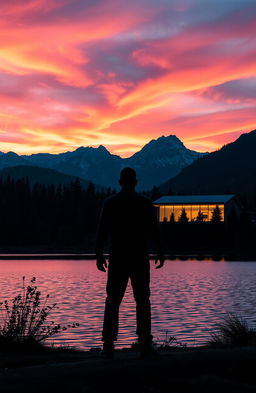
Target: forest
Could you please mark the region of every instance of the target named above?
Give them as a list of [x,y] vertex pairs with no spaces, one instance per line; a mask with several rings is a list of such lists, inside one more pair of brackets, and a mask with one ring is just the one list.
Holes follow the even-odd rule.
[[32,186],[27,178],[15,180],[9,177],[0,181],[0,247],[4,249],[18,249],[23,247],[32,249],[39,248],[53,250],[93,250],[97,225],[103,200],[114,192],[110,188],[103,191],[97,191],[92,183],[89,184],[87,189],[81,187],[79,179],[66,185],[45,185],[35,184]]
[[[94,253],[95,241],[98,222],[103,202],[108,197],[117,192],[112,189],[100,189],[89,183],[88,187],[81,186],[79,179],[64,185],[53,185],[31,184],[28,178],[15,179],[8,177],[0,180],[0,252],[46,252],[54,253],[61,252]],[[165,249],[168,254],[183,253],[211,253],[236,250],[247,250],[254,249],[255,229],[245,209],[239,219],[231,215],[226,225],[217,219],[210,222],[197,221],[192,223],[187,223],[186,217],[181,217],[178,222],[164,222],[160,226]],[[154,187],[151,191],[144,194],[153,201],[160,196],[158,188]],[[150,251],[154,253],[154,246],[153,241],[150,245]]]

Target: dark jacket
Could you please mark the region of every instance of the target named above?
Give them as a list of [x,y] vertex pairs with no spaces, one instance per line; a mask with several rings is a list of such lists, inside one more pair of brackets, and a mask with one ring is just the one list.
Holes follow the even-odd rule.
[[96,245],[96,255],[98,256],[103,254],[104,245],[108,237],[110,242],[110,257],[132,257],[136,256],[139,258],[144,257],[148,257],[149,238],[152,237],[156,247],[158,256],[163,255],[163,249],[156,216],[151,202],[147,199],[133,190],[122,190],[111,198],[106,199],[103,207],[99,224]]

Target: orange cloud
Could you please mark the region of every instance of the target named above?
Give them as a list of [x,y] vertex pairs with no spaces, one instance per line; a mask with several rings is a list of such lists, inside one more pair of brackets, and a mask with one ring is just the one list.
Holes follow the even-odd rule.
[[13,150],[20,153],[45,151],[58,152],[74,149],[79,146],[104,144],[113,152],[126,156],[130,155],[150,139],[163,135],[176,134],[189,147],[201,150],[213,150],[234,139],[239,133],[255,128],[256,86],[256,60],[255,56],[256,28],[253,16],[255,9],[248,0],[223,5],[223,10],[214,5],[206,9],[203,1],[186,3],[159,1],[157,5],[150,0],[146,9],[144,2],[104,0],[85,2],[81,0],[28,0],[23,4],[18,0],[3,4],[1,11],[0,30],[0,99],[1,103],[0,126],[0,151]]

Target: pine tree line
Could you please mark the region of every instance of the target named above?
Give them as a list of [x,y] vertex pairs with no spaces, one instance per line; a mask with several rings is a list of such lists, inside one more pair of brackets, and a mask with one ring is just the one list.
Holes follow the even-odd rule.
[[78,245],[87,249],[93,249],[98,220],[102,204],[104,199],[113,193],[111,189],[99,191],[95,189],[94,185],[90,182],[87,189],[83,189],[80,184],[79,179],[67,185],[49,186],[37,184],[31,186],[28,178],[14,180],[9,177],[4,180],[0,180],[0,247],[21,246],[38,246],[42,245],[52,248],[74,247]]

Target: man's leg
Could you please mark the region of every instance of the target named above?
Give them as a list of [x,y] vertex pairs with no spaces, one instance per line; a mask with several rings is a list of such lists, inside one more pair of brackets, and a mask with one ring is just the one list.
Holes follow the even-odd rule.
[[140,344],[151,345],[152,341],[151,328],[151,316],[150,293],[150,270],[149,261],[142,262],[138,261],[138,265],[132,268],[131,275],[131,282],[136,303],[137,330],[136,332],[138,336],[139,342]]
[[120,269],[120,266],[113,266],[110,262],[108,270],[108,277],[106,290],[107,292],[107,296],[105,304],[104,322],[103,325],[102,340],[106,343],[113,343],[117,338],[118,330],[119,308],[125,292],[128,282],[128,274],[124,269]]

